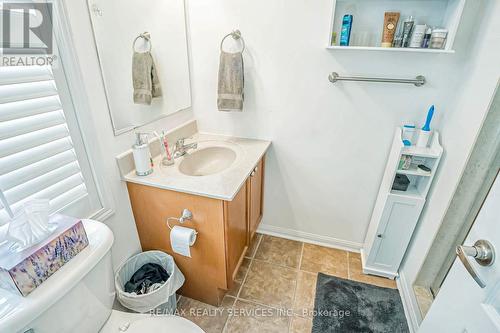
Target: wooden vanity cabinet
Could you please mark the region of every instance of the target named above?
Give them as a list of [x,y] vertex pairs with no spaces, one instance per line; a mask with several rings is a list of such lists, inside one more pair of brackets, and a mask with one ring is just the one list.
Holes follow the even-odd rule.
[[[180,294],[216,306],[220,305],[224,295],[233,285],[235,277],[244,257],[245,253],[262,217],[263,170],[264,164],[262,159],[232,201],[227,201],[162,189],[155,187],[128,182],[127,185],[138,232],[143,251],[154,250],[160,250],[168,253],[174,257],[175,262],[186,278],[184,285],[180,290]],[[185,207],[193,213],[193,220],[184,222],[183,226],[196,229],[198,233],[195,245],[191,247],[191,258],[183,256],[173,252],[170,242],[170,231],[166,222],[167,217],[179,217]],[[172,221],[171,226],[180,224]]]
[[248,195],[248,204],[249,210],[248,215],[248,237],[249,235],[248,242],[250,243],[254,236],[260,222],[262,218],[263,212],[263,193],[264,159],[261,159],[257,165],[252,172],[250,176],[247,181]]

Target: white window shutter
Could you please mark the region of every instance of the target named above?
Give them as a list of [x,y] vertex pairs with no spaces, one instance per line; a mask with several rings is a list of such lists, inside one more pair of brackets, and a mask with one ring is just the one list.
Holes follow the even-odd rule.
[[[7,204],[14,213],[26,201],[33,198],[45,198],[50,200],[51,211],[55,212],[67,207],[80,204],[88,206],[84,199],[89,195],[68,126],[51,68],[47,66],[18,66],[14,67],[0,67],[0,226],[11,220]],[[81,208],[73,211],[82,212]]]

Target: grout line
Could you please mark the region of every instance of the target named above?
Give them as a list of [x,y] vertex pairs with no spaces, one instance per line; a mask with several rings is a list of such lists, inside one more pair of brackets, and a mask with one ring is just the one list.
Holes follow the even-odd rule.
[[[301,243],[301,249],[298,266],[298,269],[296,273],[296,278],[294,291],[292,301],[292,309],[291,309],[294,315],[295,315],[295,308],[297,293],[298,286],[300,274],[300,269],[302,261],[303,251],[304,247],[304,243],[302,241]],[[292,327],[292,323],[293,319],[290,316],[288,326],[288,331],[290,331]]]
[[255,247],[254,254],[253,252],[252,259],[254,259],[256,255],[262,241],[264,236],[261,234],[259,234],[257,243]]
[[281,310],[285,307],[282,307],[274,305],[270,305],[259,302],[254,300],[243,298],[239,298],[238,300],[256,305],[257,305],[269,308],[275,310]]
[[[242,298],[239,297],[243,288],[250,270],[253,263],[253,259],[249,258],[246,258],[250,260],[246,273],[243,279],[242,280],[240,288],[238,291],[238,293],[234,297],[235,299],[233,303],[233,307],[237,306],[236,305],[236,302]],[[229,320],[233,317],[228,315],[228,316],[225,322],[222,332],[223,333],[225,332],[229,321]],[[259,243],[260,245],[260,241],[259,239]]]
[[304,242],[300,242],[302,243],[300,256],[299,258],[299,262],[298,269],[301,270],[303,256],[304,250]]
[[350,262],[350,253],[351,252],[347,251],[347,279],[350,280],[351,280]]
[[293,267],[280,264],[268,260],[256,259],[252,259],[252,261],[255,261],[264,263],[281,268],[284,268],[295,271],[301,270],[297,267]]
[[239,299],[240,293],[241,293],[248,276],[251,268],[253,264],[253,259],[250,259],[250,262],[248,266],[247,270],[243,279],[242,280],[240,288],[238,292],[235,297],[237,301]]

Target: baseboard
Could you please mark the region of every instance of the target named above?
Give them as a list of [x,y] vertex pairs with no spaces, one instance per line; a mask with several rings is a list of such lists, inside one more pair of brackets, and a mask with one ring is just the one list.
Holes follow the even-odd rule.
[[257,232],[269,235],[313,244],[333,248],[350,251],[351,252],[360,252],[361,246],[362,248],[362,243],[359,243],[335,238],[326,236],[309,233],[301,231],[264,224],[260,224]]
[[403,272],[400,272],[398,278],[396,278],[397,287],[400,293],[401,298],[410,331],[411,333],[415,333],[418,331],[419,325],[421,321],[420,314],[416,300],[413,293],[411,289],[412,287],[408,284]]

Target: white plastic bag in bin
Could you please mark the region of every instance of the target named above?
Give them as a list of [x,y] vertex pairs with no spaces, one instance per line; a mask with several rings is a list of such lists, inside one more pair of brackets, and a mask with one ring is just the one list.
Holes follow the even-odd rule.
[[[122,305],[137,312],[142,313],[150,311],[168,302],[167,310],[174,312],[176,307],[175,296],[176,291],[182,286],[185,281],[184,276],[175,263],[173,257],[161,251],[147,251],[138,254],[130,258],[120,267],[115,275],[115,288],[117,292],[117,298]],[[126,292],[124,289],[125,284],[128,282],[134,273],[147,263],[155,263],[160,265],[166,270],[169,275],[169,279],[159,288],[147,294],[138,295]]]

